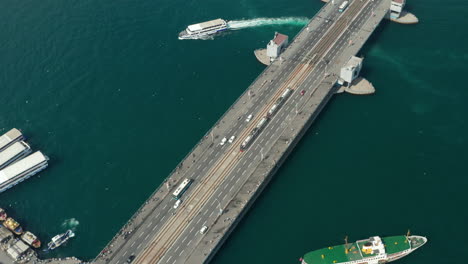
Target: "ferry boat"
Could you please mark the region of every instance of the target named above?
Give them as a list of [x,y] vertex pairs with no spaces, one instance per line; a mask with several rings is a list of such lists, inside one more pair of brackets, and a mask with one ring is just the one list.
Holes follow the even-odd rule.
[[401,258],[411,253],[422,246],[427,242],[427,238],[420,236],[412,236],[406,235],[386,237],[380,238],[378,235],[364,240],[359,240],[353,243],[347,243],[347,239],[345,239],[346,244],[342,245],[334,246],[313,251],[306,254],[300,260],[302,264],[359,264],[363,263],[372,264],[380,264],[390,262]]
[[22,236],[21,234],[21,239],[29,245],[35,248],[39,248],[41,245],[41,243],[39,239],[32,233],[28,231],[26,231]]
[[48,249],[46,250],[52,250],[60,246],[65,243],[69,239],[75,236],[74,232],[71,230],[69,230],[65,233],[57,235],[52,238],[51,242],[48,243]]
[[3,221],[3,225],[17,235],[21,235],[23,232],[23,230],[19,223],[14,220],[13,218],[9,217],[9,219],[8,217],[4,223]]
[[7,218],[7,214],[5,210],[1,208],[0,209],[0,221],[5,221]]
[[34,175],[44,169],[48,166],[48,157],[43,154],[39,151],[38,151],[0,170],[0,193],[10,188]]
[[228,29],[227,25],[227,21],[226,21],[222,19],[217,19],[213,20],[196,24],[190,25],[183,31],[179,33],[179,39],[196,39],[205,38],[211,35],[224,31]]

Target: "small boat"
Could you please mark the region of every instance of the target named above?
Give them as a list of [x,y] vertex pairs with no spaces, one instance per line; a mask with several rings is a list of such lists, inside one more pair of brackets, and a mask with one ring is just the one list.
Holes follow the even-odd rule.
[[23,230],[19,223],[14,220],[13,218],[9,217],[9,219],[8,217],[4,223],[3,221],[3,225],[17,235],[21,235],[23,232]]
[[41,243],[39,239],[32,233],[28,231],[26,231],[22,236],[21,234],[21,239],[29,245],[35,248],[39,248],[41,245]]
[[5,210],[1,208],[0,209],[0,221],[5,221],[7,218],[7,214]]
[[72,230],[68,230],[68,231],[62,234],[57,235],[52,238],[51,242],[48,243],[48,249],[46,250],[52,250],[60,246],[66,242],[70,238],[74,237],[75,235],[73,231]]

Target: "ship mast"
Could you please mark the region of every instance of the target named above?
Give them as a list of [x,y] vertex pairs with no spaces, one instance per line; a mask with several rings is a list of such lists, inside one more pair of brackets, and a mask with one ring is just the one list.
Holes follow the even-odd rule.
[[405,234],[406,239],[406,242],[409,242],[410,230],[409,228],[406,235]]

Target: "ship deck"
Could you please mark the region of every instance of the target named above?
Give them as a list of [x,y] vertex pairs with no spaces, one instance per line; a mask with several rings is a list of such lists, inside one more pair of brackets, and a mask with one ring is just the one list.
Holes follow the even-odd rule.
[[[304,257],[304,261],[309,264],[328,264],[341,263],[351,261],[359,260],[363,259],[363,253],[359,252],[359,247],[361,248],[364,243],[369,240],[362,240],[356,243],[348,243],[347,247],[349,252],[346,253],[346,245],[341,245],[329,247],[317,250],[307,253]],[[407,240],[406,236],[393,236],[381,238],[385,246],[385,250],[387,254],[392,254],[406,250],[410,248],[410,245]],[[370,257],[375,256],[375,254],[368,254],[364,257]]]

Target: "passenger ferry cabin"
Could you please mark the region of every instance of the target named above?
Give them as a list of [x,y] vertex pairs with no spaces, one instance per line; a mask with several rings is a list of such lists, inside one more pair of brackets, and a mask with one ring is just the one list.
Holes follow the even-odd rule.
[[201,38],[218,33],[227,29],[227,23],[225,20],[221,19],[217,19],[209,21],[191,25],[188,26],[186,30],[182,31],[179,35],[179,39],[194,39]]
[[20,160],[1,170],[0,171],[0,193],[27,179],[42,170],[48,166],[48,158],[39,151],[38,151]]
[[12,129],[0,137],[0,151],[4,150],[6,148],[12,144],[24,138],[22,134],[18,129],[14,128]]
[[18,141],[13,144],[4,150],[0,152],[0,169],[2,169],[10,164],[23,157],[27,155],[31,152],[31,148],[30,147],[26,142],[22,141]]

